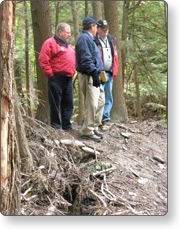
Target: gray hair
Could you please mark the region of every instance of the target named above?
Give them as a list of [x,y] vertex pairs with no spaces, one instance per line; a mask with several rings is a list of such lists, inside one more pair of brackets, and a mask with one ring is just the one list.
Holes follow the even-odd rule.
[[62,22],[64,23],[59,23],[57,26],[56,31],[56,35],[57,35],[59,30],[64,31],[64,30],[66,27],[70,27],[70,25],[66,23]]

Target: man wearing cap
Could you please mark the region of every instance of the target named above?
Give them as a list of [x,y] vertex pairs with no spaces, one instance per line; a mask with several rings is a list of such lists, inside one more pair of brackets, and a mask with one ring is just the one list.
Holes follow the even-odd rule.
[[105,103],[102,121],[103,127],[102,125],[102,130],[107,130],[109,121],[110,121],[110,113],[113,103],[112,86],[113,88],[113,79],[117,76],[119,64],[118,66],[118,57],[117,50],[115,42],[115,37],[112,36],[108,34],[109,32],[109,26],[106,20],[101,20],[99,21],[98,22],[98,29],[97,27],[98,32],[96,36],[96,43],[98,46],[101,53],[101,57],[104,65],[104,69],[106,74],[107,82],[104,83],[103,86],[105,93]]
[[100,52],[95,42],[95,38],[97,31],[97,25],[98,23],[95,18],[88,16],[83,21],[83,30],[76,44],[76,69],[79,73],[79,80],[80,88],[83,93],[85,101],[85,115],[81,131],[81,137],[86,139],[90,139],[99,142],[103,138],[103,134],[98,130],[98,127],[101,123],[104,107],[105,100],[104,91],[101,84],[100,79],[100,74],[104,69],[102,60]]

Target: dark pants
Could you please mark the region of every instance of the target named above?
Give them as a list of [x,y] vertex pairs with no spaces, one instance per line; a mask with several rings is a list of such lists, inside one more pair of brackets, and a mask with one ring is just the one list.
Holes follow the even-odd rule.
[[61,76],[54,74],[54,76],[48,79],[48,92],[49,96],[50,112],[50,120],[51,126],[56,127],[54,128],[70,129],[71,127],[71,123],[70,121],[72,116],[73,110],[73,92],[72,77],[62,76]]

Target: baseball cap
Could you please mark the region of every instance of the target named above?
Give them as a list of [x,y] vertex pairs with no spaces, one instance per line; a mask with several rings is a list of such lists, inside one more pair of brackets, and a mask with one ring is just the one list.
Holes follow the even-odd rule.
[[98,27],[103,28],[101,29],[108,28],[109,28],[109,26],[106,20],[99,20],[98,23]]
[[88,16],[83,20],[83,25],[96,24],[99,26],[100,25],[96,20],[95,18]]

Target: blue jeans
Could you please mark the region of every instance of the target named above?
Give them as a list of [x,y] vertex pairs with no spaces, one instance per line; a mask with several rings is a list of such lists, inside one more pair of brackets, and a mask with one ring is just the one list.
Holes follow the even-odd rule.
[[113,102],[113,97],[112,92],[113,82],[112,73],[108,72],[106,72],[106,77],[107,75],[108,81],[104,84],[102,85],[105,93],[105,103],[104,110],[103,114],[102,123],[105,121],[109,121],[110,119],[110,112],[112,108]]

